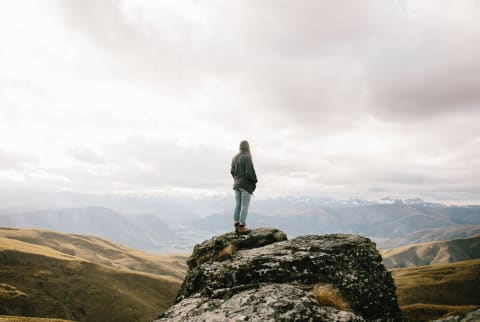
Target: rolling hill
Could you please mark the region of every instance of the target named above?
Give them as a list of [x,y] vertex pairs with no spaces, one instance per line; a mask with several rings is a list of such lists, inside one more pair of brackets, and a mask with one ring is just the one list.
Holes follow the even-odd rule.
[[43,318],[22,317],[16,316],[12,316],[0,315],[0,322],[74,322],[70,320],[57,319]]
[[480,307],[480,259],[454,263],[431,265],[411,268],[395,269],[391,271],[397,287],[397,295],[402,311],[406,314],[409,321],[428,321],[449,315],[465,313]]
[[[6,315],[57,318],[79,321],[146,321],[154,318],[172,303],[186,271],[186,255],[155,255],[132,249],[98,237],[35,229],[18,229],[0,228],[0,320],[16,321]],[[395,258],[395,263],[407,262],[412,264],[438,263],[434,265],[391,270],[397,286],[399,302],[411,321],[425,321],[451,314],[463,313],[480,307],[480,259],[446,264],[438,264],[445,260],[460,260],[477,253],[480,236],[473,238],[406,246],[389,251],[385,258]],[[415,254],[423,260],[419,261],[410,254]],[[31,321],[25,317],[17,321]]]
[[383,248],[387,248],[389,249],[406,245],[416,244],[434,241],[441,241],[472,237],[480,234],[480,225],[456,225],[452,226],[422,230],[407,234],[403,236],[396,238],[381,240],[376,243]]
[[404,246],[388,250],[381,251],[384,264],[387,268],[400,268],[411,267],[435,264],[442,264],[480,258],[480,235],[474,237],[462,239],[458,239],[447,241],[441,241],[417,244]]
[[0,228],[0,237],[24,242],[33,245],[44,246],[50,249],[55,250],[63,254],[72,256],[99,264],[115,268],[132,270],[162,275],[167,275],[182,279],[186,270],[186,262],[187,256],[183,255],[155,255],[134,249],[91,235],[85,235],[61,233],[54,231],[35,229],[22,229]]
[[58,318],[79,321],[144,321],[151,320],[171,305],[182,281],[185,265],[183,256],[162,256],[152,255],[130,249],[96,237],[66,234],[50,231],[0,229],[0,315]]

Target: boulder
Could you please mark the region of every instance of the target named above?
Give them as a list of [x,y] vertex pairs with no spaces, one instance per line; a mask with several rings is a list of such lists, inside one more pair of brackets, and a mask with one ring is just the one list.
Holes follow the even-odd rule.
[[383,267],[382,259],[373,242],[362,236],[346,234],[317,235],[303,236],[287,241],[285,234],[275,229],[260,228],[252,230],[249,234],[238,237],[232,233],[219,236],[196,246],[188,263],[190,268],[177,297],[177,303],[162,315],[157,321],[335,321],[401,321],[402,317],[397,301],[394,283],[390,273]]
[[233,232],[214,237],[195,246],[192,255],[187,261],[189,269],[192,269],[207,261],[216,260],[220,261],[228,257],[232,253],[239,250],[255,248],[261,247],[275,242],[288,240],[286,234],[277,229],[265,228],[258,228],[253,230],[250,230],[248,234],[244,234],[238,235]]
[[476,322],[480,321],[480,309],[478,309],[473,311],[463,314],[451,316],[441,319],[435,320],[432,322]]

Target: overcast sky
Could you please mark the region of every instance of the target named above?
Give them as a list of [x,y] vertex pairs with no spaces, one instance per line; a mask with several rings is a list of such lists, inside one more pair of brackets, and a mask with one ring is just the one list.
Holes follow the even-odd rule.
[[273,0],[203,1],[84,0],[32,1],[0,1],[0,190],[63,190],[93,193],[110,192],[201,196],[231,193],[230,163],[241,139],[249,139],[259,180],[256,195],[261,198],[289,195],[328,196],[338,198],[420,197],[430,201],[480,204],[480,1],[457,0],[411,1],[297,1]]

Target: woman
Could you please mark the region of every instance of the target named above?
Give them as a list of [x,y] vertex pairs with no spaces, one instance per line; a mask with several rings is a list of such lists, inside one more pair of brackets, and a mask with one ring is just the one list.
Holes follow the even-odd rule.
[[252,160],[249,144],[247,141],[240,141],[240,152],[232,159],[231,170],[232,177],[234,178],[233,188],[235,192],[235,198],[236,204],[234,214],[234,224],[236,233],[245,233],[249,230],[245,227],[247,214],[251,196],[256,188],[257,179]]

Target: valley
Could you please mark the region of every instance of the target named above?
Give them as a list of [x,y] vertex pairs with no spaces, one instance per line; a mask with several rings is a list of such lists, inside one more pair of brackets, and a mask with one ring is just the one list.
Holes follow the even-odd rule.
[[2,229],[0,240],[0,315],[11,315],[33,317],[58,318],[79,321],[141,321],[151,320],[171,305],[182,281],[185,267],[185,257],[181,255],[164,256],[150,255],[121,246],[93,236],[80,236],[40,230],[20,230]]
[[427,321],[449,315],[468,312],[480,307],[480,259],[452,263],[432,265],[417,267],[399,269],[395,269],[391,271],[397,287],[397,294],[402,311],[406,314],[410,321]]
[[[187,267],[188,254],[158,255],[134,249],[96,236],[39,229],[24,229],[0,228],[0,318],[7,322],[12,320],[5,316],[22,316],[26,319],[19,321],[38,322],[26,318],[51,318],[80,321],[133,321],[154,319],[171,305],[183,280]],[[397,294],[401,308],[411,321],[422,321],[470,311],[480,306],[480,293],[479,282],[480,260],[478,256],[480,236],[474,237],[416,244],[381,250],[384,263],[391,271],[397,287]]]

